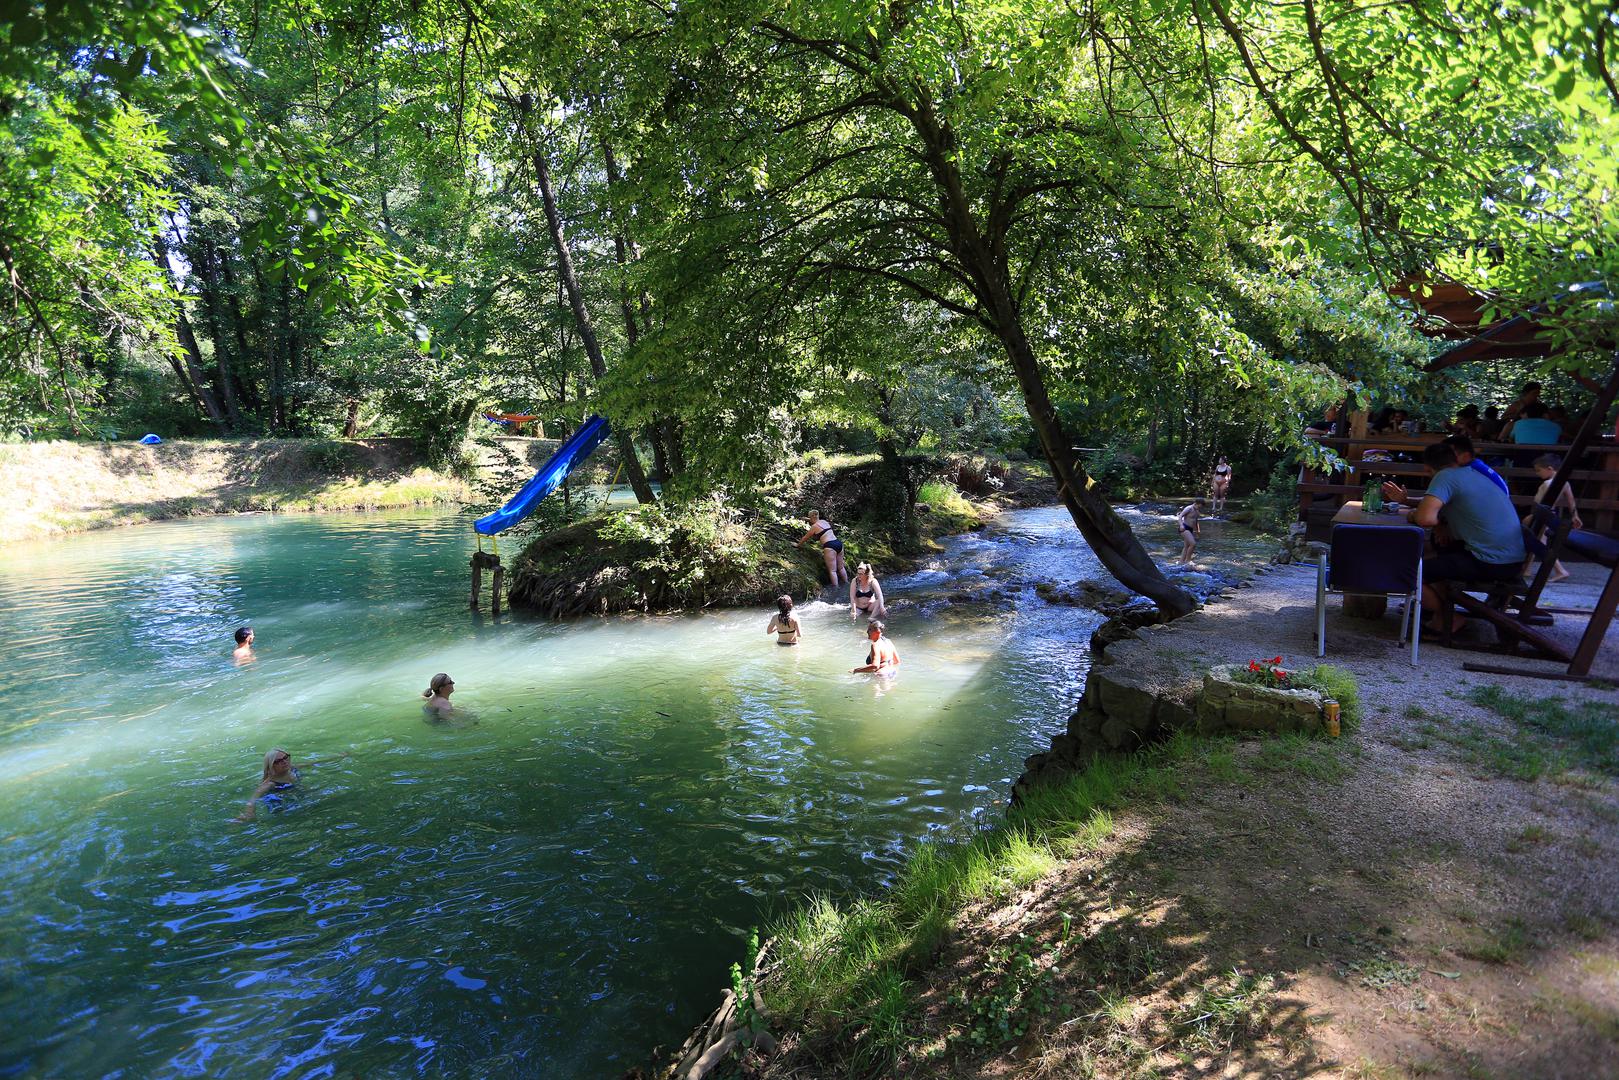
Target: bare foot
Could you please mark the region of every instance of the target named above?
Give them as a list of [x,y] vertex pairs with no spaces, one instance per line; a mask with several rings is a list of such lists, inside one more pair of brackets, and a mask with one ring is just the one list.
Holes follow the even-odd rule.
[[1548,583],[1554,583],[1559,582],[1571,576],[1567,570],[1559,568],[1558,570],[1554,571],[1548,580]]

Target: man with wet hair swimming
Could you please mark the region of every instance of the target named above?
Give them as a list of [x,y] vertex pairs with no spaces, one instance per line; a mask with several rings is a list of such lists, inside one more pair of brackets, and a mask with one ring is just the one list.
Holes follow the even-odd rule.
[[851,669],[851,673],[864,673],[891,674],[901,662],[897,650],[891,640],[884,636],[885,625],[882,621],[873,619],[868,623],[867,634],[870,648],[864,665]]
[[251,626],[241,626],[234,633],[235,647],[233,651],[233,658],[237,664],[243,664],[251,662],[255,659],[253,650],[254,632]]

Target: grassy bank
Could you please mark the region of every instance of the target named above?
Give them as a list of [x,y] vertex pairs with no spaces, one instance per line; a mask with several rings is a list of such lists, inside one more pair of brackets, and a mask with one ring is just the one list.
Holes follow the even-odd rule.
[[[1131,988],[1155,970],[1155,945],[1122,937],[1114,926],[1090,934],[1080,907],[1058,913],[1039,935],[1005,933],[1029,909],[1028,888],[1081,861],[1120,847],[1116,814],[1182,798],[1205,775],[1230,775],[1240,743],[1226,738],[1206,739],[1185,732],[1134,754],[1095,757],[1082,772],[1036,787],[995,826],[951,839],[924,842],[916,848],[888,890],[842,904],[818,896],[767,929],[772,945],[764,968],[753,977],[782,1048],[764,1075],[884,1076],[954,1062],[959,1065],[1020,1040],[1055,1016],[1064,968],[1077,996],[1104,989],[1102,1007],[1124,1008]],[[1340,776],[1345,742],[1294,735],[1265,740],[1256,756],[1259,769],[1308,777]],[[1348,730],[1358,727],[1359,703],[1353,679],[1340,669],[1323,667],[1317,673],[1339,693]]]
[[170,441],[154,446],[125,443],[50,442],[0,445],[0,477],[12,499],[12,512],[0,525],[0,540],[17,540],[188,516],[253,511],[307,512],[375,509],[460,502],[468,495],[463,481],[425,468],[413,446],[403,439],[321,440],[258,439]]

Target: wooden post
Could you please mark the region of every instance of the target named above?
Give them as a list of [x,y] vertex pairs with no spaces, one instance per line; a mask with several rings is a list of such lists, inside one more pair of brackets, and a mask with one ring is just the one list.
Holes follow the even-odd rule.
[[479,550],[471,556],[472,580],[471,593],[469,606],[474,611],[478,610],[482,583],[482,573],[485,568],[492,570],[492,612],[496,617],[501,613],[504,583],[504,572],[499,555]]

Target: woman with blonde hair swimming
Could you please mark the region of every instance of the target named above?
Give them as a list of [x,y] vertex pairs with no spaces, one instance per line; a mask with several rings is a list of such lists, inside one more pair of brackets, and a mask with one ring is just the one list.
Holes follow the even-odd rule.
[[421,696],[426,700],[423,705],[423,710],[430,714],[430,719],[446,719],[455,711],[449,699],[455,688],[454,680],[446,672],[433,675],[428,689],[424,690]]
[[883,592],[870,564],[862,561],[857,567],[854,576],[850,581],[850,614],[852,619],[864,616],[867,620],[887,618],[887,615]]
[[320,759],[296,764],[292,761],[290,753],[279,747],[266,752],[261,780],[243,811],[235,820],[245,822],[254,818],[258,802],[268,796],[275,796],[279,802],[279,794],[293,789],[301,778],[300,769],[337,761],[351,756],[347,751],[334,758]]

